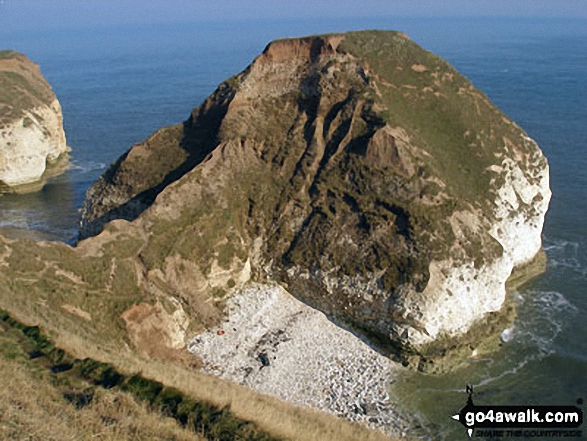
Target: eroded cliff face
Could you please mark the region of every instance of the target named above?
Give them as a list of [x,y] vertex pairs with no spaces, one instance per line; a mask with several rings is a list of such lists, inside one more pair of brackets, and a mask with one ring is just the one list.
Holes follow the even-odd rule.
[[49,166],[54,164],[68,152],[63,126],[61,107],[49,85],[43,77],[38,66],[21,54],[10,51],[0,51],[0,191],[7,191],[37,182],[41,179]]
[[[465,334],[475,322],[503,306],[506,281],[514,268],[531,260],[541,248],[540,235],[550,196],[547,162],[535,143],[446,62],[417,46],[403,34],[392,32],[361,32],[272,42],[246,70],[225,82],[181,125],[164,128],[120,158],[89,191],[84,208],[80,238],[98,235],[108,221],[119,218],[133,222],[132,231],[141,231],[137,258],[149,290],[179,298],[189,315],[218,304],[249,280],[280,282],[290,293],[378,342],[424,353],[435,340]],[[209,296],[207,304],[193,301]]]

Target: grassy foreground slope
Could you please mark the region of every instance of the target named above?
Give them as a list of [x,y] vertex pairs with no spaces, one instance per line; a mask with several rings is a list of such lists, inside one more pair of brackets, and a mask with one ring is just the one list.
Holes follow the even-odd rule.
[[162,383],[147,379],[139,374],[125,375],[109,365],[89,359],[74,359],[43,336],[38,327],[23,326],[0,310],[0,373],[4,382],[0,396],[0,435],[10,439],[32,438],[37,439],[86,439],[90,438],[111,439],[223,440],[244,439],[267,441],[277,439],[262,432],[252,423],[236,419],[228,407],[221,409],[208,403],[195,400],[173,388],[165,387]]
[[[0,306],[16,321],[10,326],[2,325],[2,368],[7,374],[18,369],[11,387],[25,391],[36,390],[46,398],[47,408],[71,421],[72,431],[98,430],[102,416],[109,418],[111,408],[81,409],[90,414],[87,421],[76,423],[81,413],[60,397],[71,385],[61,383],[60,374],[54,375],[47,372],[47,366],[31,364],[30,355],[35,353],[38,343],[22,336],[22,326],[39,326],[26,332],[44,335],[51,350],[47,358],[51,360],[48,368],[70,363],[74,372],[83,368],[79,360],[89,359],[106,364],[127,379],[137,376],[177,390],[185,397],[222,413],[222,409],[229,409],[236,427],[255,427],[262,439],[321,440],[387,440],[383,434],[339,420],[333,416],[298,407],[201,373],[197,369],[198,361],[183,351],[155,345],[151,350],[139,351],[130,338],[120,311],[132,304],[157,304],[157,300],[128,287],[114,292],[108,285],[109,278],[98,278],[101,259],[124,259],[124,254],[133,251],[121,246],[124,252],[111,254],[108,246],[116,236],[113,226],[91,249],[81,246],[74,249],[64,244],[37,242],[26,240],[11,241],[0,236]],[[143,401],[138,400],[121,386],[120,390],[108,391],[98,388],[96,403],[107,402],[117,396],[126,401],[124,405],[132,415],[152,421],[135,439],[148,439],[151,428],[179,439],[188,435],[176,424],[158,415]],[[53,430],[60,430],[58,426],[45,427],[43,422],[36,424],[27,415],[28,409],[35,412],[34,396],[13,403],[8,398],[2,404],[7,420],[15,421],[16,426],[5,426],[13,438],[22,439],[39,433],[38,440],[50,435],[62,440]],[[122,419],[112,428],[104,426],[107,433],[121,434],[134,430]],[[74,379],[76,394],[88,388],[84,382],[96,382],[96,377]],[[146,335],[155,343],[166,336],[149,329]],[[205,434],[207,439],[233,439],[215,437],[209,433]],[[20,330],[15,334],[7,328],[15,327]],[[122,284],[128,279],[122,278],[117,282]],[[7,386],[10,377],[3,377]]]
[[162,439],[177,441],[199,441],[205,438],[181,427],[175,420],[152,411],[146,402],[138,402],[130,393],[117,390],[100,388],[85,380],[63,373],[52,373],[48,359],[34,358],[26,350],[27,346],[32,350],[32,340],[5,322],[0,322],[0,439],[25,440],[97,439],[106,441],[148,439]]

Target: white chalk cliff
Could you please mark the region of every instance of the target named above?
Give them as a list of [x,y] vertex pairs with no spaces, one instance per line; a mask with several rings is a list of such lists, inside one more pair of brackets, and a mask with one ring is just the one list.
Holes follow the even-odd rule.
[[66,144],[61,107],[49,85],[43,77],[38,66],[21,54],[10,51],[2,51],[0,56],[0,182],[4,190],[23,185],[37,182],[42,179],[48,167],[57,162],[69,150]]
[[[457,264],[451,259],[430,262],[430,278],[424,291],[420,293],[413,290],[403,290],[400,304],[404,317],[415,317],[414,322],[393,328],[398,335],[403,335],[414,345],[430,343],[441,335],[454,336],[465,333],[475,322],[490,312],[498,311],[503,305],[506,297],[506,282],[515,268],[528,264],[539,252],[542,244],[541,235],[545,216],[551,196],[548,165],[537,144],[523,134],[520,143],[526,143],[531,153],[515,161],[508,157],[503,158],[502,165],[489,167],[492,171],[502,176],[501,185],[494,188],[494,208],[488,219],[482,213],[455,212],[450,220],[455,237],[465,237],[469,234],[488,234],[499,243],[503,250],[501,255],[483,265],[476,266],[474,260],[460,259]],[[527,171],[523,171],[520,164],[527,164]]]

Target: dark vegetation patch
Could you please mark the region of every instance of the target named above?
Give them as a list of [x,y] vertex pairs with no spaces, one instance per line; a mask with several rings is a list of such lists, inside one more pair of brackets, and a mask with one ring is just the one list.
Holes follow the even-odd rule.
[[9,59],[21,57],[22,55],[15,51],[11,50],[1,50],[0,53],[0,59]]
[[[24,326],[0,309],[0,326],[5,330],[9,330],[17,335],[19,345],[29,354],[30,358],[50,371],[54,382],[66,385],[73,381],[89,382],[92,386],[79,389],[68,389],[62,394],[65,400],[78,409],[91,405],[97,388],[109,389],[117,388],[130,394],[138,400],[148,403],[152,410],[174,419],[183,426],[208,439],[217,441],[246,440],[268,441],[277,439],[262,432],[254,423],[236,418],[228,407],[220,408],[208,403],[194,399],[173,388],[166,387],[162,383],[145,378],[139,374],[127,375],[119,372],[110,365],[90,359],[75,359],[51,343],[37,326]],[[110,425],[117,421],[109,421]]]

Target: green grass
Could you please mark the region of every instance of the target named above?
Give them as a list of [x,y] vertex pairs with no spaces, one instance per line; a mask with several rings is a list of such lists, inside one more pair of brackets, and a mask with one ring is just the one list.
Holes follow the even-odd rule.
[[[18,360],[22,369],[38,370],[37,378],[28,380],[40,382],[40,388],[47,388],[47,383],[53,384],[63,394],[64,400],[59,404],[63,409],[62,413],[66,414],[72,411],[68,406],[73,405],[79,409],[90,405],[94,396],[107,393],[111,395],[118,391],[132,397],[138,402],[142,402],[153,418],[171,418],[177,421],[178,425],[187,429],[194,434],[193,439],[224,440],[228,441],[239,439],[271,441],[277,439],[262,432],[253,423],[241,420],[235,417],[228,408],[218,408],[211,404],[194,399],[173,388],[165,387],[162,383],[145,378],[139,374],[124,375],[111,366],[89,359],[75,359],[54,345],[43,335],[38,327],[24,326],[0,309],[0,326],[4,334],[0,337],[0,363],[6,363],[2,360]],[[54,437],[61,436],[55,432]]]
[[[21,117],[24,111],[29,111],[41,105],[50,105],[55,97],[49,86],[41,75],[35,72],[36,68],[26,57],[13,51],[0,51],[0,103],[5,105],[0,107],[0,124],[7,124]],[[17,67],[10,66],[4,67],[2,63],[6,61],[13,63],[17,62]]]
[[0,59],[8,59],[17,58],[22,56],[21,54],[15,51],[11,50],[1,50],[0,53]]
[[[432,155],[430,169],[447,184],[453,196],[462,200],[483,205],[490,199],[490,179],[492,175],[486,171],[487,167],[495,162],[494,154],[503,151],[503,136],[519,137],[519,131],[503,121],[504,115],[490,103],[486,96],[477,90],[469,89],[470,83],[444,60],[422,49],[413,42],[396,33],[388,32],[368,31],[348,34],[342,44],[343,49],[365,60],[378,78],[372,78],[383,92],[382,102],[387,109],[383,114],[384,119],[394,126],[400,126],[407,130],[414,139],[416,146],[423,148]],[[423,65],[428,69],[424,72],[415,72],[411,67],[416,65]],[[384,81],[397,87],[385,86]],[[427,86],[433,91],[423,91]],[[471,146],[472,141],[478,145]]]

